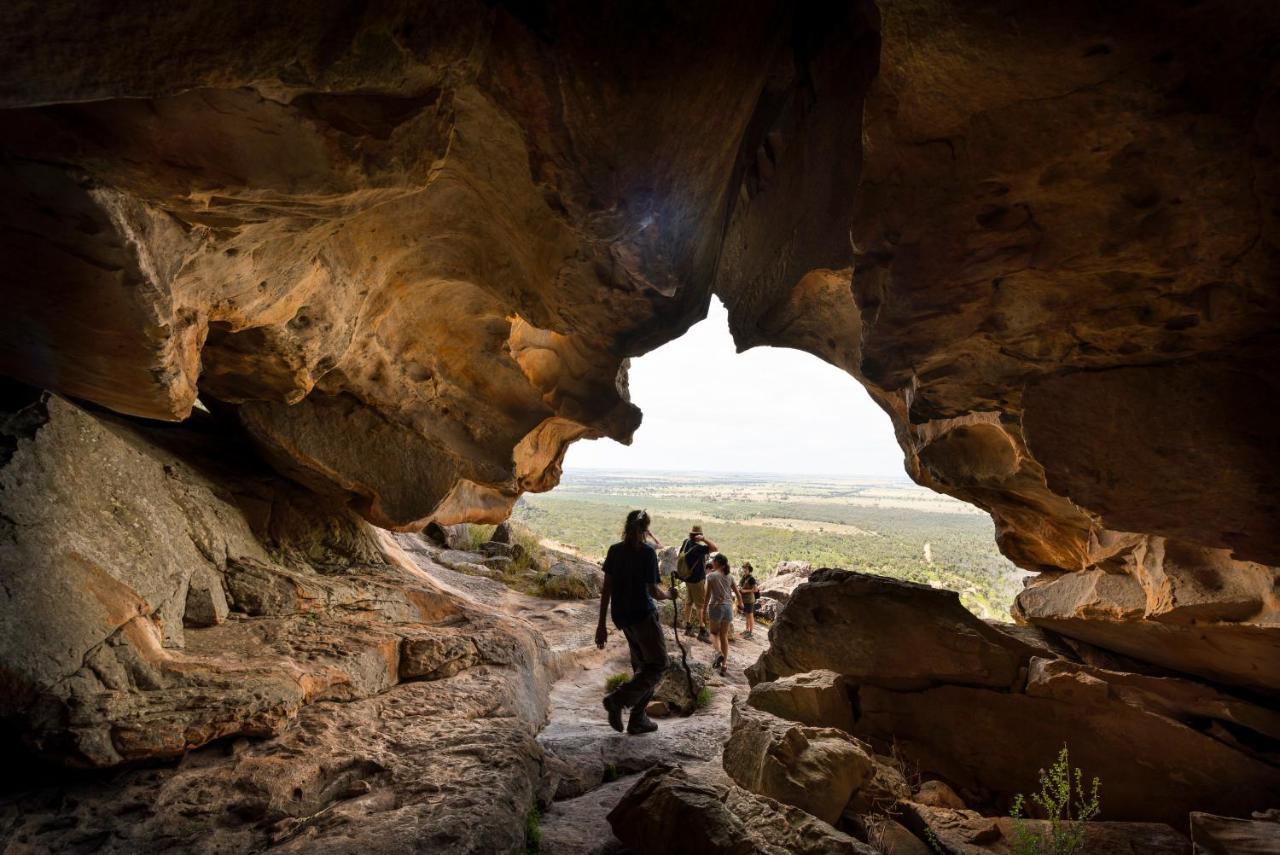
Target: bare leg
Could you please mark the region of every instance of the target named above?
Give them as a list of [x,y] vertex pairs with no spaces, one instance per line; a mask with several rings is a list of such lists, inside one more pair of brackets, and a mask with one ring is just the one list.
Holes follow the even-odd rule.
[[754,629],[754,612],[748,608],[745,616],[746,632],[752,633]]

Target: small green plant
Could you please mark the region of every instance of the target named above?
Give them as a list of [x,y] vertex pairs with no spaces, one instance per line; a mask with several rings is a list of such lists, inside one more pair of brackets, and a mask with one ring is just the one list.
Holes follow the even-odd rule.
[[704,685],[698,692],[695,699],[695,709],[699,709],[705,707],[710,703],[711,696],[710,689]]
[[479,552],[482,544],[490,541],[496,527],[467,523],[465,527],[465,534],[459,547],[464,551]]
[[608,677],[606,681],[606,690],[611,692],[631,679],[631,674],[624,672],[619,672]]
[[604,769],[603,776],[603,783],[609,783],[618,779],[619,775],[618,767],[613,763],[607,763]]
[[540,825],[541,814],[536,806],[530,809],[526,816],[525,823],[525,845],[524,852],[528,855],[540,852],[542,837]]
[[1082,769],[1071,768],[1068,747],[1064,744],[1056,760],[1047,771],[1042,768],[1039,772],[1040,791],[1033,794],[1030,800],[1045,816],[1049,823],[1047,834],[1035,833],[1025,821],[1027,806],[1022,794],[1015,796],[1010,813],[1013,820],[1015,855],[1081,855],[1085,850],[1085,824],[1100,813],[1100,780],[1094,776],[1086,796]]
[[926,827],[925,832],[925,837],[930,849],[939,855],[947,855],[946,850],[942,847],[941,843],[933,829]]

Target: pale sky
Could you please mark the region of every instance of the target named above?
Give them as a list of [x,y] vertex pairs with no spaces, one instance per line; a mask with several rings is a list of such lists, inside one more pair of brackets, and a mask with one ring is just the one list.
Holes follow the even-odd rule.
[[728,329],[727,310],[714,297],[707,317],[680,338],[630,363],[630,397],[645,415],[630,447],[608,439],[574,442],[566,455],[565,468],[708,471],[905,477],[902,460],[888,417],[871,399],[859,383],[843,371],[805,352],[783,348],[757,347],[738,355]]

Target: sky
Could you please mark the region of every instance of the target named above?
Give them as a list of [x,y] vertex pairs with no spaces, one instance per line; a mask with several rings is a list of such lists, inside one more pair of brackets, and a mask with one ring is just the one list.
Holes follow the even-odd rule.
[[566,455],[565,470],[617,469],[906,477],[889,418],[871,399],[859,383],[843,371],[805,352],[783,348],[757,347],[738,355],[729,332],[726,308],[714,297],[707,318],[676,340],[630,363],[630,397],[645,415],[630,447],[608,439],[574,442]]

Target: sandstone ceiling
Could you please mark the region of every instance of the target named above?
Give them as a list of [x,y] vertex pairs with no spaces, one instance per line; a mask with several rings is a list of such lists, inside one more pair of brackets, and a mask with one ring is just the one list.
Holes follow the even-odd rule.
[[[627,441],[641,417],[627,396],[626,361],[681,334],[720,295],[739,345],[800,347],[853,373],[893,418],[912,478],[990,510],[1002,549],[1021,566],[1040,571],[1041,600],[1023,602],[1022,614],[1275,622],[1280,539],[1277,377],[1280,16],[1269,2],[1078,4],[905,0],[840,4],[255,4],[10,5],[0,31],[1,246],[6,310],[0,323],[0,373],[135,417],[182,421],[198,401],[244,428],[274,467],[315,491],[340,495],[370,521],[389,528],[503,517],[521,491],[554,487],[567,442],[605,436]],[[1069,570],[1098,584],[1062,587]]]

